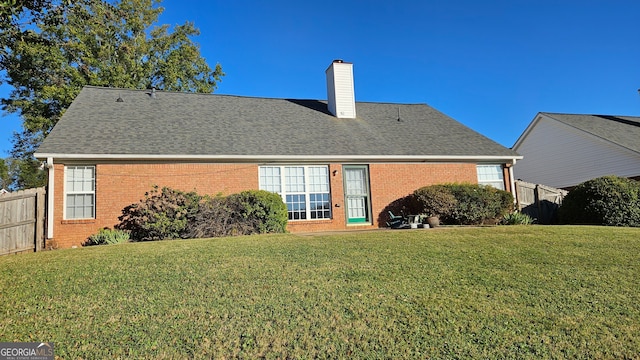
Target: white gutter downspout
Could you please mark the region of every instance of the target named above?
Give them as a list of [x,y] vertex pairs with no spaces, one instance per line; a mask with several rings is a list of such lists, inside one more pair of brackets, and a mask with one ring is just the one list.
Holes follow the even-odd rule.
[[514,158],[512,163],[510,167],[509,168],[509,174],[512,192],[514,196],[514,204],[518,205],[517,204],[518,200],[517,197],[517,193],[515,185],[515,180],[513,170],[513,168],[516,163],[516,159]]
[[48,178],[47,201],[47,239],[50,239],[54,237],[54,190],[55,186],[54,181],[54,170],[53,157],[48,157],[47,160]]

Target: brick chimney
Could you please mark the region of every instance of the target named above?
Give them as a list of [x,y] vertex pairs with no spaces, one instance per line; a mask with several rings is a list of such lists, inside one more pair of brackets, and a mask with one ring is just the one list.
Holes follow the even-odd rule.
[[326,69],[328,106],[328,110],[335,116],[339,118],[356,118],[355,100],[353,74],[353,64],[344,62],[341,60],[334,60],[330,66]]

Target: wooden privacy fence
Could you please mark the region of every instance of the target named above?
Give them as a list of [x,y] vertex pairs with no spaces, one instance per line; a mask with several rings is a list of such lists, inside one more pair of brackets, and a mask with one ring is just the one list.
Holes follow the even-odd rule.
[[538,224],[550,224],[554,222],[557,214],[557,211],[568,191],[543,185],[530,183],[518,180],[516,182],[516,197],[518,210],[537,220]]
[[39,251],[44,248],[45,212],[45,188],[39,188],[31,189],[0,195],[0,255],[3,255],[27,251]]

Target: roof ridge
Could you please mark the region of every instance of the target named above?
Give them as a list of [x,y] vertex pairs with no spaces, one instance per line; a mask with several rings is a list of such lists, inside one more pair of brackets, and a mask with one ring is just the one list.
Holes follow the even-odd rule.
[[635,121],[624,119],[618,116],[610,115],[592,115],[596,117],[602,118],[620,123],[632,126],[640,127],[640,121]]
[[618,117],[636,118],[640,119],[640,116],[629,115],[611,114],[599,114],[577,113],[573,113],[551,112],[539,112],[540,114],[551,115],[559,115],[580,116],[590,116],[603,117],[607,116]]
[[[275,97],[256,96],[232,94],[210,93],[186,92],[162,90],[156,89],[157,93],[169,94],[190,95],[230,97],[249,99],[277,100],[288,101],[315,101],[326,102],[326,99],[299,98],[295,98],[283,97],[285,98]],[[82,88],[87,88],[99,90],[106,90],[122,92],[124,91],[133,92],[147,92],[152,89],[139,89],[125,88],[111,87],[90,85],[86,85]],[[387,102],[365,101],[356,101],[356,103],[367,104],[395,105],[402,106],[426,106],[431,107],[426,103],[405,103]]]

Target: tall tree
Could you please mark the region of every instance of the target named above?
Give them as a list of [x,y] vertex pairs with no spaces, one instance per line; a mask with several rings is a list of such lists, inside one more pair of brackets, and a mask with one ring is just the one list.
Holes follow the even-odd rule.
[[0,159],[0,189],[4,189],[8,190],[9,189],[12,182],[13,182],[10,174],[8,161],[4,159]]
[[[20,114],[23,120],[23,132],[14,138],[14,149],[11,156],[17,161],[28,162],[41,139],[45,137],[57,122],[84,85],[89,85],[144,89],[153,87],[162,90],[212,93],[224,74],[219,63],[212,69],[201,55],[199,46],[191,39],[199,34],[193,23],[188,22],[170,29],[168,25],[154,26],[164,9],[159,6],[161,0],[122,0],[117,2],[101,0],[57,1],[51,0],[14,0],[22,3],[38,2],[45,7],[39,11],[32,11],[23,6],[21,11],[29,10],[23,17],[27,22],[13,21],[10,30],[5,32],[0,41],[3,48],[0,52],[0,69],[5,71],[4,81],[13,88],[8,97],[1,100],[4,111]],[[31,161],[31,165],[16,167],[23,171],[27,168],[37,173],[38,164]]]

